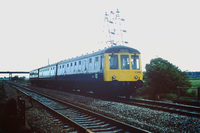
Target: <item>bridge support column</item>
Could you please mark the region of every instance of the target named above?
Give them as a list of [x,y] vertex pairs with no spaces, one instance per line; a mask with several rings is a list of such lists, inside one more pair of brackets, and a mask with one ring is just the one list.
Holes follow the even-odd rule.
[[12,73],[9,73],[9,79],[10,81],[12,77]]

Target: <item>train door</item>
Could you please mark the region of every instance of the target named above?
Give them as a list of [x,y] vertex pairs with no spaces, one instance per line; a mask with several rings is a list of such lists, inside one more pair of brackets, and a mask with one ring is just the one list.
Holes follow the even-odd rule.
[[81,72],[82,68],[81,70],[82,64],[81,63],[83,62],[79,61],[78,62],[78,72]]
[[104,56],[102,54],[100,57],[100,72],[103,72],[104,66]]
[[70,73],[73,74],[73,62],[71,62],[70,65]]
[[96,58],[95,56],[94,63],[94,71],[97,72],[99,71],[99,63],[100,65],[99,60],[99,56],[97,56]]
[[82,69],[82,70],[85,74],[87,71],[86,60],[83,60]]

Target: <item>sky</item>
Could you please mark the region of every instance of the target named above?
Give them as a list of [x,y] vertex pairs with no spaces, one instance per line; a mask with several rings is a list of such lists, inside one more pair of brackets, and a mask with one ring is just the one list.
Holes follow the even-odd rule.
[[157,0],[94,0],[58,0],[36,0],[32,1],[22,0],[0,0],[0,71],[29,71],[43,66],[48,65],[48,59],[50,64],[52,64],[69,58],[78,56],[110,46],[104,42],[106,38],[103,26],[104,24],[105,12],[115,11],[119,9],[121,17],[125,19],[122,27],[128,31],[124,35],[124,37],[129,43],[125,45],[134,48],[141,52],[142,69],[145,71],[146,64],[150,63],[150,60],[159,57],[169,61],[183,71],[200,71],[200,1],[196,0],[169,0],[165,1]]

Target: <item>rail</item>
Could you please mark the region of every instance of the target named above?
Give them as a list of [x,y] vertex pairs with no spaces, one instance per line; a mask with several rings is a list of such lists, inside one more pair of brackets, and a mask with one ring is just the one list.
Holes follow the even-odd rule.
[[135,99],[137,98],[131,99],[127,99],[120,97],[119,96],[118,102],[120,102],[132,105],[144,107],[153,109],[157,110],[161,110],[167,112],[174,113],[182,115],[186,115],[188,116],[200,118],[200,107],[187,105],[182,104],[170,103],[163,102],[159,101],[155,101],[142,99]]
[[[69,112],[77,112],[77,114],[75,113],[68,116],[67,114],[64,114],[60,112],[59,114],[64,117],[68,117],[68,119],[71,119],[75,124],[80,125],[81,125],[81,127],[85,129],[81,131],[88,132],[97,132],[102,131],[100,132],[108,131],[121,132],[125,131],[130,132],[150,132],[145,130],[123,123],[113,119],[91,111],[72,104],[62,100],[39,93],[29,89],[27,87],[23,87],[23,88],[27,88],[26,90],[36,93],[39,95],[41,95],[51,100],[47,100],[40,102],[43,103],[48,102],[52,100],[59,103],[63,105],[57,106],[58,107],[63,107],[62,109],[52,109],[55,111],[59,112],[59,110],[62,110],[60,111],[65,112],[67,108],[67,110],[74,110]],[[69,109],[69,108],[73,108],[74,109]],[[38,99],[42,99],[44,98],[40,98]],[[20,87],[21,89],[21,86],[17,86]],[[48,104],[50,104],[49,102]]]

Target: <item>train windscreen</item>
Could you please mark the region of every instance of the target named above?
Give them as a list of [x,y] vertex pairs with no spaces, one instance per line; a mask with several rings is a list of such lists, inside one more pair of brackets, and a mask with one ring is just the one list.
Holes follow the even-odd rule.
[[124,70],[129,70],[130,69],[129,56],[130,55],[122,55],[120,56],[121,60],[121,69]]
[[131,55],[131,59],[132,69],[135,70],[139,70],[140,69],[139,60],[139,56],[137,55]]

